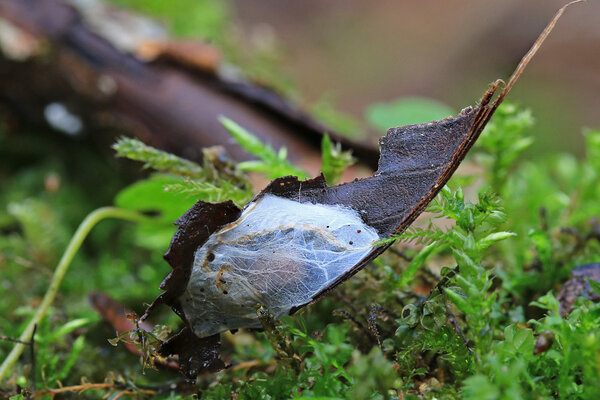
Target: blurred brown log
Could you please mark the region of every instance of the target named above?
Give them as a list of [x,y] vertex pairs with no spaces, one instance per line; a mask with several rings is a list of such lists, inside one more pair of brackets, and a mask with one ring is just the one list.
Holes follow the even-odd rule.
[[[72,133],[105,134],[109,132],[135,136],[147,143],[193,160],[201,158],[200,147],[223,145],[233,157],[239,160],[247,159],[251,156],[235,145],[217,119],[221,114],[234,120],[276,148],[287,146],[290,159],[315,173],[320,159],[320,141],[323,133],[328,132],[335,140],[352,149],[361,161],[373,168],[377,166],[378,152],[369,146],[348,142],[313,119],[269,89],[243,81],[226,72],[217,51],[205,45],[187,42],[144,43],[133,40],[133,51],[124,51],[118,43],[128,41],[126,28],[121,30],[123,21],[109,13],[94,16],[103,20],[91,21],[77,9],[59,0],[0,0],[0,43],[3,51],[0,57],[0,101],[27,123],[48,125]],[[139,54],[153,57],[152,61],[144,61]]]

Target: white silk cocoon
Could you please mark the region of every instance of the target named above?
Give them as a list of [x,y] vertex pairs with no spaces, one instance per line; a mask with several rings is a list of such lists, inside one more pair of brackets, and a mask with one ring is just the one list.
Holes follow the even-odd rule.
[[195,334],[200,337],[209,336],[229,329],[261,327],[256,315],[258,305],[264,305],[277,317],[288,314],[292,307],[304,305],[312,300],[314,296],[354,266],[372,250],[372,245],[379,237],[376,230],[365,224],[356,211],[348,207],[303,203],[268,194],[246,205],[239,219],[212,234],[204,245],[196,250],[191,276],[186,290],[180,299],[183,311]]

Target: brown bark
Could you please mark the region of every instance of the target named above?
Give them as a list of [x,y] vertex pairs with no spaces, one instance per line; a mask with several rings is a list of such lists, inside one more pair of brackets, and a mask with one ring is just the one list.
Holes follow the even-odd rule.
[[[49,104],[60,105],[82,123],[80,131],[92,135],[105,135],[109,132],[135,136],[147,143],[193,160],[201,158],[200,147],[223,145],[236,160],[252,158],[235,144],[218,121],[219,114],[227,116],[275,147],[287,146],[290,159],[313,172],[320,156],[320,139],[326,131],[337,141],[354,150],[356,156],[372,168],[376,167],[377,151],[367,146],[346,141],[267,88],[224,76],[217,52],[202,44],[175,42],[164,45],[138,46],[136,54],[160,53],[153,61],[144,61],[137,56],[119,49],[108,31],[97,30],[78,10],[58,0],[0,0],[0,23],[17,33],[15,37],[0,33],[4,52],[0,57],[0,101],[28,123],[48,125]],[[111,18],[109,13],[102,18]]]

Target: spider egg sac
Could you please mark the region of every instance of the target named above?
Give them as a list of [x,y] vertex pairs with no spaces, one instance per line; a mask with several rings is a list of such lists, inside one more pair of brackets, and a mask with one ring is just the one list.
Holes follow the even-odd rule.
[[183,311],[195,334],[201,338],[230,329],[262,327],[256,315],[257,305],[264,305],[277,317],[288,314],[293,307],[307,304],[320,292],[364,258],[372,249],[372,244],[380,238],[375,229],[365,224],[356,211],[348,207],[306,203],[302,203],[270,194],[266,194],[247,204],[238,220],[213,233],[205,243],[196,250],[191,274],[187,287],[180,300]]

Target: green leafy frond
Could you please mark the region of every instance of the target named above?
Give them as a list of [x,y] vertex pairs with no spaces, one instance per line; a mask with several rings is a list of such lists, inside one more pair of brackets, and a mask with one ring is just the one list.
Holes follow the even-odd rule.
[[306,172],[287,161],[287,150],[284,146],[277,152],[268,144],[263,143],[260,139],[230,119],[222,116],[220,120],[223,125],[241,147],[257,158],[259,160],[242,162],[238,164],[238,168],[245,171],[253,171],[262,173],[271,178],[275,178],[288,175],[294,175],[303,180],[309,176]]
[[202,173],[202,167],[193,162],[174,155],[170,153],[159,150],[153,147],[149,146],[138,140],[133,138],[121,137],[112,147],[116,152],[118,157],[122,157],[137,161],[144,162],[144,168],[153,169],[158,171],[171,173],[177,175],[194,177]]

